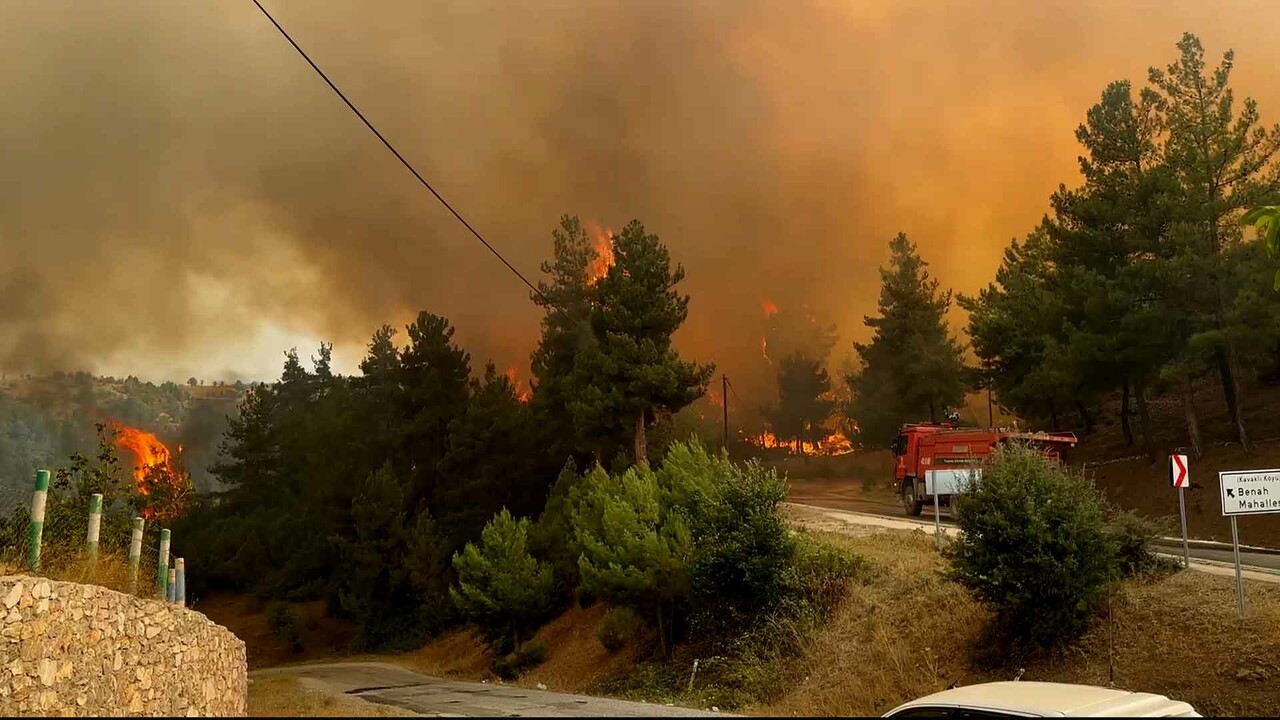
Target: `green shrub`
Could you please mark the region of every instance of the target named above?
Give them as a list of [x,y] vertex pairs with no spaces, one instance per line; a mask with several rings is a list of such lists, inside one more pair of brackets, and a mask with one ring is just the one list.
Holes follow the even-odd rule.
[[293,608],[284,604],[278,603],[270,606],[267,611],[267,620],[269,631],[274,639],[285,649],[296,652],[301,650],[301,625]]
[[788,600],[801,605],[801,612],[816,620],[826,620],[845,597],[848,582],[867,567],[863,559],[839,548],[809,539],[802,535],[796,546],[796,552],[784,575]]
[[483,528],[479,547],[469,542],[452,560],[458,575],[458,586],[450,589],[450,594],[459,610],[499,650],[511,647],[519,647],[521,634],[546,615],[552,606],[554,595],[554,580],[550,566],[531,556],[527,550],[529,521],[522,518],[518,522],[504,509]]
[[496,675],[507,680],[513,680],[519,677],[524,671],[537,665],[544,661],[548,650],[547,644],[541,641],[533,640],[524,643],[508,654],[495,657],[492,663],[491,668]]
[[642,625],[642,621],[631,608],[621,607],[609,609],[601,620],[597,630],[597,636],[602,645],[610,652],[616,652],[624,647],[628,641],[634,639]]
[[993,608],[1000,635],[1011,642],[1015,651],[1050,646],[1082,634],[1103,597],[1105,586],[1116,574],[1115,550],[1104,523],[1103,504],[1094,486],[1082,477],[1045,459],[1030,447],[1013,445],[999,448],[970,493],[957,497],[954,514],[963,535],[946,549],[952,577],[971,590],[978,599]]
[[1131,511],[1122,511],[1116,513],[1108,525],[1108,531],[1115,550],[1118,569],[1121,576],[1126,578],[1150,574],[1168,568],[1170,564],[1150,550],[1153,542],[1160,536],[1160,526],[1156,523],[1146,519]]
[[[786,526],[778,511],[786,496],[786,482],[757,462],[734,464],[722,454],[712,454],[695,441],[672,444],[661,468],[633,467],[614,477],[597,468],[587,475],[573,518],[583,591],[620,607],[630,608],[657,630],[658,649],[668,658],[676,639],[688,629],[696,641],[727,646],[739,644],[740,635],[773,623],[787,624],[777,635],[793,638],[804,634],[839,601],[855,564],[846,554],[810,546]],[[601,643],[622,646],[613,628],[602,629]]]

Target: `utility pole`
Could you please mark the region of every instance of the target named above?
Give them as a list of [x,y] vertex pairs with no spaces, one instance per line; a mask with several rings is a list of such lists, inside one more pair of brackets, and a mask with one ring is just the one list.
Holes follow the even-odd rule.
[[728,384],[727,375],[722,373],[722,395],[723,433],[723,439],[722,448],[727,454],[728,434]]

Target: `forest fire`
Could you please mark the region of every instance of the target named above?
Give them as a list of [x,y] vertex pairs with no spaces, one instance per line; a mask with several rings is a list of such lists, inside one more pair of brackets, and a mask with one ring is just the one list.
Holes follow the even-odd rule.
[[762,311],[766,317],[771,317],[777,314],[779,310],[778,306],[772,301],[767,298],[761,298],[761,305]]
[[526,404],[531,399],[531,390],[527,387],[522,389],[518,374],[517,368],[513,366],[507,368],[504,374],[513,387],[516,396],[519,401]]
[[[836,456],[848,454],[854,451],[853,445],[843,433],[837,431],[831,433],[819,440],[816,444],[809,442],[801,442],[802,454],[814,456]],[[796,442],[780,438],[767,429],[757,435],[747,436],[747,441],[756,446],[765,449],[783,448],[790,452],[796,450]]]
[[615,262],[613,250],[613,241],[614,233],[609,229],[601,227],[592,223],[588,223],[588,231],[592,238],[595,256],[588,264],[586,272],[588,284],[593,285],[605,276]]
[[178,474],[178,470],[174,468],[172,451],[154,434],[113,421],[110,426],[115,430],[115,446],[133,455],[133,481],[141,495],[151,495],[152,478],[156,477],[155,469],[163,471],[164,477],[175,478]]

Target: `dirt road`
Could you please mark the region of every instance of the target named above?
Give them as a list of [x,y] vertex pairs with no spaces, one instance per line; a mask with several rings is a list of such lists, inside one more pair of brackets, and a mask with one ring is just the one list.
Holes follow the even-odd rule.
[[358,697],[367,701],[395,706],[426,716],[441,717],[675,717],[724,716],[728,714],[670,706],[534,690],[508,685],[447,680],[421,675],[392,664],[376,662],[350,662],[346,663],[321,663],[270,668],[251,672],[250,679],[285,676],[297,678],[306,688],[334,694]]

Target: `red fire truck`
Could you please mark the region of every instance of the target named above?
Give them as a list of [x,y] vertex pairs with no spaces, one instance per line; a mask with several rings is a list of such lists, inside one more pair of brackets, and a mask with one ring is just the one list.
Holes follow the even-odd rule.
[[[896,459],[895,482],[898,494],[906,512],[913,516],[919,516],[925,503],[934,504],[934,498],[929,489],[934,486],[928,482],[930,471],[935,471],[934,479],[944,475],[954,478],[957,472],[978,469],[999,444],[1017,440],[1029,442],[1055,461],[1061,461],[1062,452],[1076,445],[1077,439],[1073,433],[1022,432],[995,428],[960,428],[951,424],[920,423],[903,425],[894,447]],[[951,495],[947,492],[939,492],[938,505],[949,506]],[[938,488],[954,487],[939,479]]]

